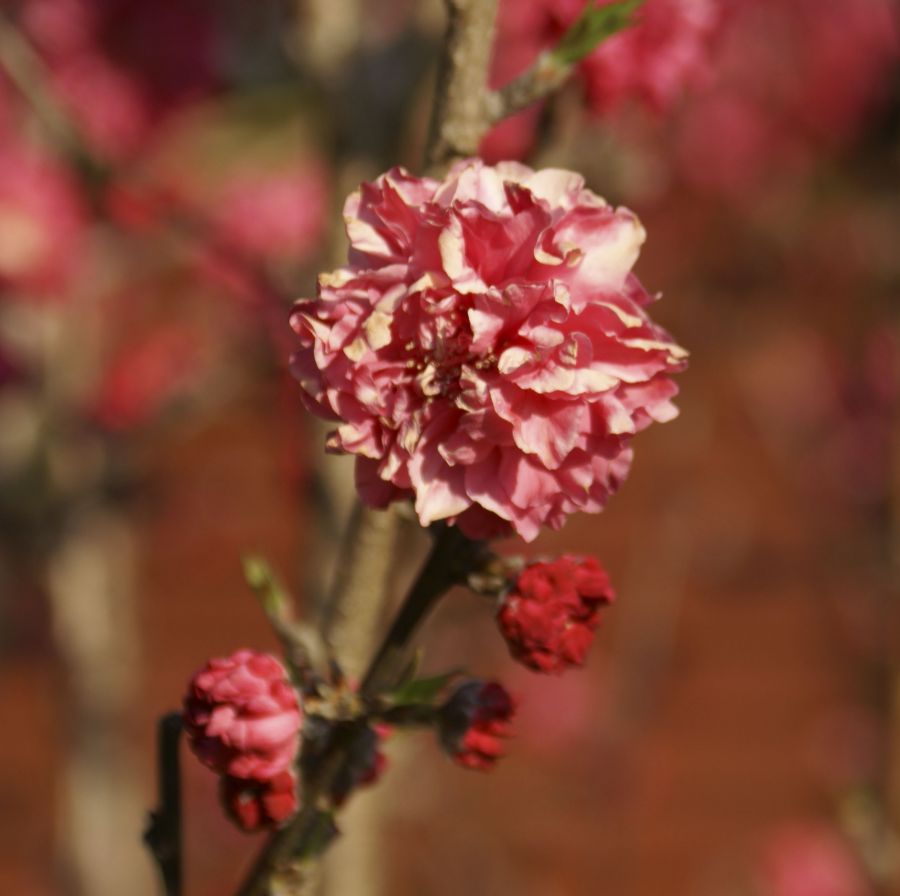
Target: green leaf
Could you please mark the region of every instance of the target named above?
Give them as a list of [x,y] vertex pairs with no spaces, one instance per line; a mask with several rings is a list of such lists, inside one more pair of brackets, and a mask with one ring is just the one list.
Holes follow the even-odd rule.
[[565,34],[551,53],[554,62],[567,66],[575,64],[592,52],[600,43],[632,24],[633,15],[644,0],[620,0],[600,8],[590,3]]
[[447,673],[431,677],[413,680],[403,685],[389,695],[394,705],[431,704],[452,679],[462,674],[460,670],[454,670]]
[[243,571],[246,582],[256,594],[267,614],[274,616],[282,616],[289,604],[287,593],[273,572],[266,559],[258,555],[245,555],[242,559]]

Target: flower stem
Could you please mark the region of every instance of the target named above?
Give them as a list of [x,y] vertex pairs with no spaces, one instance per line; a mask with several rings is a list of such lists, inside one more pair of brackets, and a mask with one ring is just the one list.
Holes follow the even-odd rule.
[[408,660],[408,647],[411,637],[448,588],[463,582],[483,554],[483,543],[471,541],[454,527],[448,525],[439,533],[423,568],[412,587],[363,680],[360,690],[363,697],[370,697],[397,685]]
[[[238,893],[238,896],[263,896],[270,891],[270,884],[278,876],[292,887],[291,892],[303,892],[304,876],[312,872],[308,863],[316,860],[329,845],[335,832],[331,823],[330,791],[351,757],[358,732],[353,726],[335,727],[330,746],[324,751],[320,762],[304,783],[304,808],[287,826],[272,836]],[[483,556],[483,543],[469,540],[454,527],[444,526],[439,530],[430,554],[365,674],[360,690],[364,696],[372,697],[396,685],[406,667],[409,645],[412,637],[442,595],[455,585],[461,583]]]

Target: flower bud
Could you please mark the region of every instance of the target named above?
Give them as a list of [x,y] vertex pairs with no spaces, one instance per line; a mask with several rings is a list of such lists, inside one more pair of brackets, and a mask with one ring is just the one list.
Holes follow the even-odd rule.
[[220,784],[220,797],[227,814],[243,831],[250,832],[277,826],[295,814],[298,808],[297,779],[292,771],[286,770],[265,781],[227,776],[222,778]]
[[288,680],[283,666],[271,655],[243,649],[226,658],[211,659],[192,679],[184,703],[184,721],[191,748],[203,763],[220,774],[232,777],[260,781],[270,780],[291,768],[299,747],[299,733],[302,715],[295,690]]
[[472,769],[489,770],[503,754],[502,739],[510,734],[510,723],[515,711],[515,702],[503,686],[496,682],[487,682],[480,680],[470,680],[459,686],[439,711],[438,722],[438,736],[445,751],[461,766]]
[[498,616],[498,624],[513,657],[535,671],[561,673],[566,667],[583,665],[587,651],[592,643],[601,608],[615,599],[608,576],[595,559],[564,556],[553,561],[528,564],[516,578],[504,598]]

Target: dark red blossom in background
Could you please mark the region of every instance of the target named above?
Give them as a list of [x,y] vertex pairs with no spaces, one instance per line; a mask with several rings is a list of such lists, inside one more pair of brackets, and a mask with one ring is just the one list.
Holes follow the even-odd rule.
[[594,636],[601,609],[615,598],[608,576],[594,558],[580,558],[566,555],[555,560],[530,564],[517,577],[504,597],[498,617],[498,623],[512,655],[523,664],[537,671],[558,673],[571,666],[582,666]]
[[117,160],[143,150],[165,119],[184,105],[208,94],[219,80],[216,69],[218,44],[216,5],[208,0],[26,0],[22,12],[23,25],[48,67],[52,86],[95,153]]
[[499,683],[473,680],[460,685],[440,710],[438,734],[442,745],[448,754],[460,765],[468,769],[490,770],[503,754],[503,741],[511,732],[511,720],[515,712],[515,702],[507,690]]

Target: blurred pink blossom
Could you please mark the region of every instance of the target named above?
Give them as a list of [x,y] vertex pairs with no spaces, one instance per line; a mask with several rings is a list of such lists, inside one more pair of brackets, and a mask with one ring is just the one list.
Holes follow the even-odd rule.
[[728,0],[713,62],[714,74],[706,88],[688,102],[676,148],[682,169],[693,183],[713,189],[740,192],[758,186],[768,171],[802,169],[823,152],[852,138],[869,112],[887,93],[890,67],[897,64],[900,47],[897,10],[890,0]]
[[224,240],[247,253],[264,259],[301,261],[309,259],[319,249],[326,229],[329,210],[329,186],[326,170],[312,161],[281,169],[248,172],[237,176],[226,185],[221,196],[213,201],[212,220]]
[[156,126],[185,103],[207,94],[216,84],[216,9],[208,0],[25,0],[21,21],[49,67],[51,82],[94,151],[117,161],[144,149]]
[[759,868],[759,882],[764,896],[872,896],[874,890],[863,874],[859,862],[845,839],[832,829],[823,824],[788,824],[773,832],[763,847]]
[[[671,107],[687,88],[706,78],[709,68],[709,53],[717,30],[722,0],[646,0],[636,17],[635,24],[605,41],[577,66],[588,109],[597,115],[608,116],[629,100],[637,100],[659,113]],[[547,0],[526,4],[511,0],[501,0],[495,49],[491,72],[491,87],[500,87],[532,65],[541,51],[554,46],[591,0]],[[523,157],[530,150],[540,110],[534,106],[496,127],[485,139],[481,152],[489,161]],[[605,6],[608,0],[595,4]]]
[[0,140],[0,272],[0,288],[36,294],[59,294],[67,288],[78,269],[87,225],[86,211],[77,184],[68,170],[40,150],[5,133]]
[[92,416],[101,426],[113,431],[124,431],[146,424],[165,408],[167,404],[187,389],[195,379],[202,362],[202,352],[197,335],[184,325],[171,324],[158,327],[126,345],[111,361],[105,371],[92,407]]

